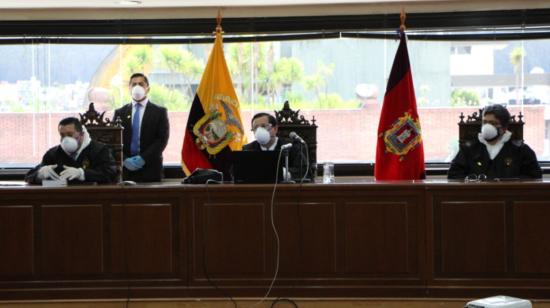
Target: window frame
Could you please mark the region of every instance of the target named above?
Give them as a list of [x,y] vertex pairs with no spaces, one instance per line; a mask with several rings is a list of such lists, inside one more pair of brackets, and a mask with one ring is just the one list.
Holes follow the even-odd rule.
[[[209,36],[215,24],[213,17],[199,19],[147,19],[125,20],[54,20],[0,21],[0,44],[30,44],[43,43],[66,44],[158,44],[204,43],[213,41]],[[410,13],[407,17],[407,25],[409,29],[409,40],[442,40],[449,41],[550,39],[550,9],[524,9],[522,10],[499,10],[464,12]],[[295,17],[269,17],[223,18],[223,29],[229,34],[237,34],[241,37],[228,35],[224,38],[224,42],[247,42],[347,37],[354,38],[379,38],[392,39],[399,24],[399,14],[376,14],[370,15],[301,16]],[[335,164],[335,173],[342,176],[350,175],[369,176],[373,174],[374,163],[362,163],[350,164]],[[29,169],[17,167],[2,167],[0,171],[0,180],[21,180]],[[426,163],[427,175],[444,175],[449,167],[449,163]],[[178,164],[165,164],[165,172],[168,178],[179,178],[184,176]],[[550,174],[550,162],[540,161],[544,174]]]

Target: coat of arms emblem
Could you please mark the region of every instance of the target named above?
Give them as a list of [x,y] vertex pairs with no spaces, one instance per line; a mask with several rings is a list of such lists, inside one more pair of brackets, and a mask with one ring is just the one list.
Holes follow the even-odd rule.
[[407,154],[422,142],[420,125],[418,119],[413,119],[411,115],[406,111],[403,116],[398,118],[389,129],[383,132],[379,137],[383,138],[385,145],[385,151],[400,156],[398,161],[402,161]]

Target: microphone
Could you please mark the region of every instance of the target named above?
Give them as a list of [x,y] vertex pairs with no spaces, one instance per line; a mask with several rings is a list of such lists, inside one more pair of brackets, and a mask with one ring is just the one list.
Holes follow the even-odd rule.
[[307,144],[306,143],[298,134],[293,131],[292,130],[289,134],[289,136],[292,140],[297,141],[298,141],[303,144]]
[[289,143],[285,144],[281,146],[281,150],[285,150],[291,148],[293,146],[292,143]]

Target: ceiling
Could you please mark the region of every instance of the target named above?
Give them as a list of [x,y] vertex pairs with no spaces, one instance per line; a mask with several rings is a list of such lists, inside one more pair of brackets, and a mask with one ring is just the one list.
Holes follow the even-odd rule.
[[23,0],[0,0],[0,8],[9,9],[25,9],[48,8],[120,8],[131,7],[154,8],[181,7],[231,7],[254,6],[281,6],[343,4],[379,4],[398,3],[405,4],[409,3],[432,2],[464,2],[453,0],[433,0],[429,1],[423,0],[272,0],[268,1],[248,0],[233,0],[229,1],[215,0]]
[[488,11],[493,10],[550,8],[550,0],[525,0],[521,1],[513,0],[268,0],[162,0],[0,0],[1,20],[88,20],[99,19],[103,20],[120,19],[177,19],[200,18],[214,18],[220,9],[223,16],[228,18],[249,17],[354,15],[395,14],[399,13],[402,8],[409,12]]

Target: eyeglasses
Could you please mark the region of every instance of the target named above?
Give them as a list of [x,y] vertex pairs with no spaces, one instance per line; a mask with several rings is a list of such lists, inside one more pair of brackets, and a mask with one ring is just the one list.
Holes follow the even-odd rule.
[[483,174],[471,174],[467,176],[466,175],[464,182],[466,183],[479,182],[483,182],[488,180],[487,175]]
[[265,123],[267,124],[261,124],[256,126],[252,128],[253,133],[254,132],[258,129],[257,128],[261,127],[267,130],[270,130],[272,127],[273,126],[269,123]]

